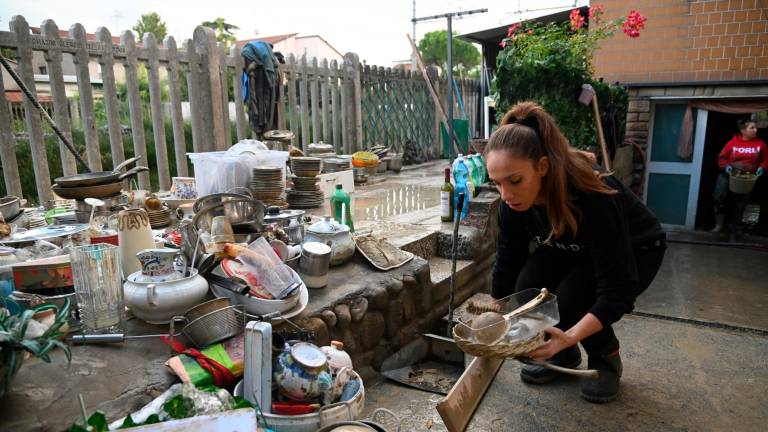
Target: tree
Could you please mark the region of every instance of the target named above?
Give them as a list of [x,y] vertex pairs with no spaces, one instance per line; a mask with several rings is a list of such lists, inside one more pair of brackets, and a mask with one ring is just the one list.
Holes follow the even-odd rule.
[[235,25],[227,23],[224,18],[218,17],[213,21],[205,21],[200,25],[213,29],[216,33],[218,41],[224,43],[228,48],[236,39],[233,32],[235,30],[239,30],[239,27]]
[[167,34],[167,29],[166,24],[156,12],[149,12],[151,13],[141,15],[141,19],[131,28],[138,34],[138,40],[142,41],[145,34],[150,33],[154,34],[156,38],[161,43]]
[[[419,42],[418,47],[425,63],[429,65],[434,65],[444,67],[447,63],[447,31],[442,30],[426,33]],[[454,37],[452,40],[452,61],[454,69],[459,64],[463,64],[466,69],[471,69],[480,64],[480,53],[474,45],[466,41]]]

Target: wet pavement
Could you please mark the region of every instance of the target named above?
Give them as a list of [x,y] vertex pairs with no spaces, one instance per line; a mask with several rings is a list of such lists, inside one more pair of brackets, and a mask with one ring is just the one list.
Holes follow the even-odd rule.
[[[625,368],[620,396],[609,405],[594,405],[580,399],[578,380],[570,378],[544,386],[529,386],[519,380],[520,363],[508,360],[499,372],[469,425],[467,431],[570,431],[593,430],[618,431],[688,431],[711,430],[763,431],[768,418],[764,397],[768,379],[768,316],[765,312],[768,298],[768,253],[729,247],[671,243],[659,275],[636,305],[637,315],[625,316],[615,327],[622,346],[621,352]],[[378,407],[389,408],[403,419],[402,430],[446,431],[435,407],[442,396],[408,388],[382,380],[367,385],[367,415]],[[390,427],[395,424],[381,421]]]

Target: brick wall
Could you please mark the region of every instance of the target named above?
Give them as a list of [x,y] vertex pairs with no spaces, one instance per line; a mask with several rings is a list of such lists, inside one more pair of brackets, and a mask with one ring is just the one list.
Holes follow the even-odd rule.
[[607,20],[626,15],[632,9],[636,9],[649,18],[639,38],[631,39],[620,31],[611,38],[602,41],[595,55],[596,74],[610,81],[619,81],[627,83],[650,82],[742,80],[768,79],[768,0],[605,0],[597,3],[604,3]]

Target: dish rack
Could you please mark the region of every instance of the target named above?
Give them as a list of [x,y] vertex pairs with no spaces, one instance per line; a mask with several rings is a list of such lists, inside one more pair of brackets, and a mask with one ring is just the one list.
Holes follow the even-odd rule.
[[[498,359],[524,356],[544,343],[545,329],[553,326],[559,322],[559,316],[556,296],[543,289],[530,288],[504,298],[481,304],[470,304],[458,323],[453,327],[453,337],[456,344],[462,351],[473,356]],[[487,312],[494,312],[501,315],[503,319],[488,325],[473,326],[474,319]]]

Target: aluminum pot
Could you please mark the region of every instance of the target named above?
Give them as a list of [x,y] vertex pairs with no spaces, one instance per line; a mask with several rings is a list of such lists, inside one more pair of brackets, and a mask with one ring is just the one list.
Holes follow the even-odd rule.
[[306,213],[302,210],[282,210],[278,207],[272,206],[267,209],[264,219],[264,224],[275,224],[284,230],[288,236],[290,241],[295,244],[300,244],[303,242],[305,233],[304,229],[303,218]]
[[13,196],[7,196],[0,199],[0,213],[5,221],[9,221],[17,216],[21,212],[21,207],[20,198]]

